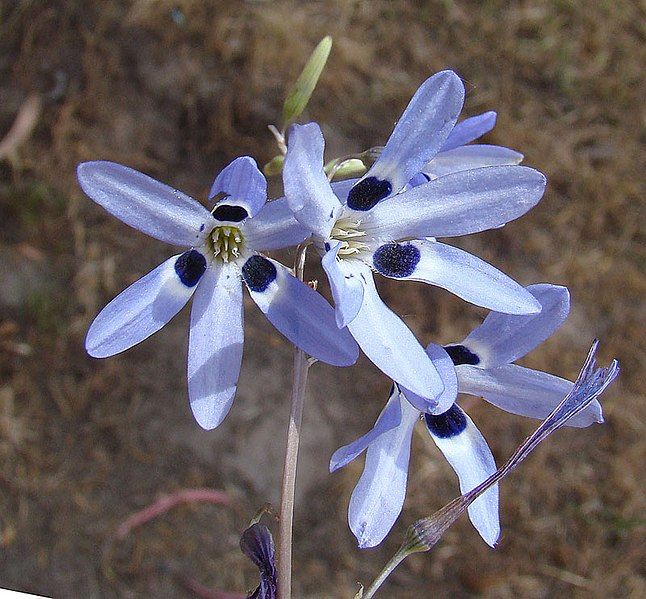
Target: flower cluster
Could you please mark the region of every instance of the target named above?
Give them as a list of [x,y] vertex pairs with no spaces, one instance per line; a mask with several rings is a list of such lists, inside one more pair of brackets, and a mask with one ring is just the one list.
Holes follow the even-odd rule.
[[[420,421],[457,474],[462,493],[471,490],[496,471],[494,458],[482,434],[456,401],[460,393],[478,396],[509,413],[544,419],[572,388],[571,381],[513,364],[556,331],[569,314],[569,294],[565,287],[547,284],[522,285],[474,255],[438,240],[498,228],[528,212],[541,199],[547,182],[539,171],[519,165],[524,157],[510,148],[474,143],[495,126],[496,113],[490,112],[458,122],[464,99],[464,85],[453,71],[442,71],[422,83],[373,163],[361,178],[333,181],[324,168],[324,137],[316,122],[289,127],[283,171],[284,197],[267,202],[267,182],[251,157],[238,157],[215,178],[207,206],[132,169],[109,162],[81,163],[77,174],[84,192],[123,222],[158,239],[185,248],[122,292],[100,312],[89,329],[85,348],[94,357],[107,357],[122,352],[147,338],[167,323],[192,298],[188,359],[188,394],[193,414],[202,428],[211,429],[222,423],[234,400],[243,352],[243,285],[270,322],[289,340],[309,356],[339,367],[355,363],[359,348],[393,383],[391,394],[372,430],[333,454],[330,467],[333,472],[366,451],[365,467],[349,502],[349,524],[361,547],[377,546],[390,530],[403,507],[413,427]],[[419,281],[446,289],[466,301],[491,311],[482,324],[457,343],[423,347],[408,326],[381,301],[374,280],[375,272],[390,279]],[[307,242],[315,246],[328,279],[334,306],[266,252]],[[500,534],[497,487],[492,487],[469,507],[469,517],[485,541],[493,547]],[[580,428],[604,419],[596,399],[569,423]]]

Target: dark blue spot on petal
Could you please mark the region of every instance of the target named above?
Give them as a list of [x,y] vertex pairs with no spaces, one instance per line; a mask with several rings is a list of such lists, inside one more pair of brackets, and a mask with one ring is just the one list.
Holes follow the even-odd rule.
[[192,249],[185,252],[178,257],[175,263],[175,270],[182,283],[188,287],[192,287],[197,284],[205,272],[207,265],[205,257],[196,250]]
[[247,285],[251,291],[260,292],[264,292],[271,283],[276,279],[277,271],[273,263],[267,259],[259,255],[254,255],[246,261],[242,269],[242,275]]
[[244,207],[235,205],[219,204],[212,212],[214,218],[220,221],[239,222],[250,216]]
[[467,426],[467,422],[466,415],[455,402],[445,413],[437,415],[424,414],[426,424],[429,431],[434,435],[440,438],[450,438],[459,434],[465,430]]
[[368,177],[356,183],[351,189],[348,195],[347,202],[347,206],[353,210],[366,211],[374,207],[378,202],[391,194],[392,190],[392,186],[390,182],[386,180],[380,180],[375,177]]
[[445,350],[449,355],[455,366],[456,365],[461,365],[465,364],[472,365],[476,365],[480,362],[480,358],[478,356],[463,345],[450,345],[444,347]]
[[330,251],[331,247],[329,243],[325,241],[324,246],[326,252]]
[[205,224],[202,224],[200,227],[200,232],[203,232],[205,228]]
[[418,248],[411,244],[407,244],[390,243],[381,246],[373,253],[373,262],[374,266],[381,274],[391,277],[400,278],[410,276],[414,271],[420,259],[420,252]]

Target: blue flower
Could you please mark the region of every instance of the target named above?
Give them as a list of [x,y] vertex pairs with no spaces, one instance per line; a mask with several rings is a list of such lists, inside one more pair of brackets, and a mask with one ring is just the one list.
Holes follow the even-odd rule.
[[[471,419],[455,402],[458,392],[482,397],[490,403],[510,413],[544,420],[574,386],[572,382],[553,375],[513,364],[556,331],[564,321],[569,311],[569,293],[565,287],[538,283],[527,288],[542,305],[542,312],[530,315],[512,315],[493,312],[460,343],[444,346],[429,344],[427,351],[444,380],[445,390],[438,402],[438,411],[423,414],[424,401],[394,384],[389,400],[372,430],[352,443],[336,451],[331,460],[330,470],[334,471],[346,465],[367,449],[365,468],[352,494],[349,509],[349,524],[361,547],[374,547],[385,538],[401,511],[404,501],[413,428],[422,415],[429,434],[457,474],[462,494],[468,492],[496,471],[495,461],[487,443]],[[499,536],[498,489],[495,485],[469,506],[469,517],[485,541],[493,547]],[[603,420],[601,405],[595,399],[587,408],[568,422],[568,426],[583,427]]]
[[491,166],[510,165],[517,165],[524,159],[522,154],[506,147],[484,144],[470,144],[492,130],[496,124],[497,115],[493,110],[468,118],[456,124],[437,154],[409,181],[409,186],[417,186],[442,176],[461,171]]
[[215,179],[209,196],[215,203],[211,212],[188,196],[132,169],[110,162],[86,162],[78,166],[78,179],[86,194],[123,222],[162,241],[187,248],[184,252],[170,258],[126,289],[102,310],[91,325],[86,338],[86,349],[93,357],[107,357],[121,352],[144,340],[164,326],[195,294],[191,314],[188,359],[188,381],[190,405],[197,422],[205,429],[215,428],[226,416],[234,398],[241,365],[243,346],[243,312],[242,279],[256,303],[274,326],[287,338],[310,355],[330,364],[341,366],[354,364],[359,350],[349,332],[337,329],[332,308],[322,296],[293,276],[289,269],[259,252],[298,244],[309,235],[293,218],[285,200],[267,202],[266,180],[251,157],[240,157],[227,166]]
[[254,564],[258,567],[260,576],[260,583],[253,593],[248,596],[248,599],[276,599],[278,595],[277,590],[277,573],[275,563],[275,551],[273,538],[271,533],[265,525],[258,523],[253,524],[243,532],[240,542],[240,546],[243,553],[252,560]]
[[[317,123],[291,127],[284,171],[285,195],[296,219],[311,232],[319,249],[335,302],[337,326],[348,328],[366,355],[385,373],[404,387],[427,399],[430,411],[443,390],[443,384],[433,364],[409,328],[384,305],[377,293],[373,278],[373,270],[389,278],[421,281],[440,286],[475,304],[498,311],[517,314],[536,313],[541,306],[528,291],[498,270],[467,252],[436,241],[434,237],[448,237],[473,233],[499,227],[525,213],[539,201],[545,188],[545,177],[535,170],[520,166],[493,166],[456,172],[411,188],[408,183],[429,164],[446,145],[463,103],[464,89],[460,79],[452,71],[444,71],[428,79],[418,90],[400,119],[376,162],[361,179],[330,184],[323,170],[324,140]],[[477,128],[466,121],[453,143],[469,140]]]

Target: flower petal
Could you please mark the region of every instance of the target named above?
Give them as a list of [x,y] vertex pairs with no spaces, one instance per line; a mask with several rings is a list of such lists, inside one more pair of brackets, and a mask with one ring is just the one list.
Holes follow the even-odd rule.
[[423,167],[422,172],[427,175],[431,180],[440,177],[456,172],[486,167],[504,165],[517,165],[525,158],[522,154],[505,147],[491,145],[477,144],[476,145],[464,146],[438,153],[432,160]]
[[360,311],[348,327],[367,357],[384,373],[402,386],[425,398],[434,401],[442,392],[444,388],[442,381],[435,367],[409,328],[382,301],[378,294],[371,271],[367,266],[354,259],[348,267],[364,282],[364,298]]
[[490,131],[495,127],[497,116],[496,112],[492,111],[488,111],[479,115],[467,118],[456,124],[443,145],[440,151],[443,152],[465,145],[477,139]]
[[519,314],[538,313],[541,309],[541,303],[534,298],[530,292],[497,269],[487,263],[463,250],[434,241],[426,240],[384,244],[376,249],[372,257],[372,264],[377,271],[390,278],[419,281],[439,286],[476,305],[506,313]]
[[294,216],[300,223],[322,239],[327,239],[342,208],[341,204],[333,192],[323,168],[324,139],[318,124],[310,123],[305,125],[294,125],[290,128],[288,148],[283,171],[283,178],[286,197]]
[[413,428],[419,417],[419,412],[400,395],[398,400],[401,408],[401,423],[377,437],[368,447],[364,470],[351,496],[348,513],[350,527],[357,540],[360,548],[374,547],[380,543],[388,533],[402,510],[405,497]]
[[402,388],[402,391],[407,400],[420,411],[435,414],[440,414],[446,412],[454,403],[457,398],[458,390],[458,383],[455,366],[450,356],[442,346],[432,343],[426,347],[426,352],[436,368],[441,378],[444,385],[444,391],[434,401],[430,401],[415,394],[408,389]]
[[260,578],[260,584],[256,589],[249,597],[251,599],[276,599],[278,595],[277,588],[277,575],[275,563],[275,551],[273,538],[271,533],[267,527],[260,523],[254,523],[243,532],[240,542],[240,546],[243,553],[252,560],[259,570]]
[[344,180],[331,182],[331,186],[333,191],[336,196],[342,204],[346,203],[348,195],[351,189],[354,185],[359,179],[354,178]]
[[388,402],[380,414],[373,428],[367,433],[353,442],[345,446],[338,449],[332,456],[330,462],[330,472],[334,472],[339,469],[345,466],[361,454],[365,450],[380,436],[386,432],[400,425],[402,418],[402,413],[399,395],[400,391],[397,385],[393,384]]
[[195,418],[200,426],[207,430],[217,427],[227,415],[234,399],[241,366],[243,347],[243,311],[242,284],[234,265],[214,261],[207,271],[195,296],[191,312],[188,358],[188,381],[190,405]]
[[491,368],[512,362],[526,354],[554,333],[567,318],[570,305],[569,293],[566,287],[548,284],[534,284],[526,288],[540,303],[542,307],[541,313],[526,315],[513,315],[491,312],[485,319],[482,324],[471,332],[461,343],[479,357],[478,368]]
[[[252,217],[260,211],[267,199],[267,183],[265,177],[258,168],[254,159],[248,156],[243,156],[235,159],[218,174],[209,193],[209,200],[220,194],[228,196],[217,203],[214,212],[214,217],[220,221],[238,222],[244,219],[236,216],[231,220],[227,218],[227,214],[222,209],[228,206],[244,208],[248,217]],[[222,213],[218,218],[218,211]],[[234,212],[229,209],[229,213]]]
[[453,71],[442,71],[427,79],[418,89],[397,124],[375,163],[353,188],[348,197],[347,206],[355,210],[369,210],[382,199],[400,191],[417,172],[439,151],[457,120],[464,101],[464,87],[459,77]]
[[[494,405],[510,413],[544,420],[572,389],[574,383],[547,373],[512,364],[489,369],[483,369],[475,366],[463,365],[457,367],[459,392],[482,397]],[[587,408],[567,422],[567,426],[586,427],[594,423],[603,423],[602,407],[596,399]]]
[[525,213],[539,201],[543,194],[546,182],[545,177],[538,171],[522,166],[500,166],[470,170],[451,174],[403,192],[385,202],[380,203],[364,216],[363,228],[375,237],[387,241],[409,238],[444,237],[470,234],[501,226]]
[[[163,327],[188,301],[195,290],[197,282],[206,268],[206,258],[196,250],[190,250],[182,254],[171,257],[152,271],[131,285],[109,303],[95,318],[88,331],[85,344],[86,349],[91,356],[101,358],[117,354],[138,344]],[[190,268],[185,267],[188,261]]]
[[[426,413],[425,420],[429,434],[458,476],[461,494],[466,493],[485,480],[496,471],[495,461],[486,441],[471,419],[458,405],[454,404],[446,413],[434,416]],[[468,509],[469,518],[487,544],[494,547],[500,535],[498,485],[495,485],[474,501]]]
[[83,162],[77,167],[77,177],[84,192],[109,212],[127,224],[155,238],[174,245],[187,246],[199,246],[215,223],[209,211],[192,198],[137,171],[115,163],[105,161]]
[[358,347],[347,329],[339,329],[336,325],[334,311],[328,302],[316,291],[292,275],[288,269],[279,263],[259,255],[255,255],[248,259],[242,269],[242,273],[253,300],[276,328],[288,339],[308,354],[324,362],[337,366],[346,366],[354,364],[358,356]]
[[266,251],[279,249],[300,244],[311,235],[310,230],[302,226],[294,217],[285,197],[265,203],[262,209],[253,217],[244,222],[242,229],[245,240],[248,246],[256,251]]
[[322,257],[321,264],[328,277],[335,305],[335,315],[337,326],[342,328],[348,325],[357,315],[363,302],[364,289],[362,279],[356,275],[351,269],[344,268],[343,263],[336,259],[342,243],[337,243]]

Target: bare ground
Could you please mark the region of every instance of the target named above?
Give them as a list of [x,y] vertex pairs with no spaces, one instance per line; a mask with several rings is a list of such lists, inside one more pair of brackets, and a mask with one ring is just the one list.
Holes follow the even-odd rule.
[[[545,198],[529,215],[497,231],[466,238],[458,242],[524,283],[547,281],[569,286],[575,306],[565,327],[524,363],[573,378],[593,337],[602,338],[602,361],[617,356],[624,367],[620,381],[605,398],[606,424],[582,431],[561,431],[502,486],[503,541],[495,552],[485,546],[466,520],[459,522],[432,554],[412,557],[393,577],[383,597],[645,597],[644,553],[643,248],[640,202],[644,194],[643,121],[644,10],[631,1],[589,3],[579,0],[516,2],[240,2],[147,0],[99,3],[25,0],[0,2],[0,136],[5,134],[28,98],[33,97],[34,130],[0,164],[0,559],[0,586],[60,597],[191,597],[180,581],[184,576],[218,588],[242,591],[254,587],[256,574],[237,548],[239,533],[264,501],[277,502],[292,352],[252,305],[247,306],[246,349],[238,397],[226,422],[211,434],[199,430],[189,413],[185,385],[187,313],[140,347],[106,361],[91,360],[83,350],[84,333],[93,316],[117,292],[169,255],[171,250],[118,223],[81,194],[75,180],[75,164],[86,159],[111,159],[139,169],[203,199],[215,173],[236,155],[251,154],[262,164],[276,152],[265,126],[278,119],[284,92],[314,45],[327,32],[335,38],[335,48],[307,115],[323,123],[331,156],[382,143],[418,83],[438,69],[455,68],[467,86],[466,115],[497,109],[500,121],[488,141],[519,149],[550,181]],[[345,519],[348,498],[362,466],[359,462],[332,476],[326,473],[330,453],[370,427],[384,400],[389,384],[366,360],[344,371],[317,364],[308,396],[296,526],[295,594],[305,597],[352,597],[358,580],[368,583],[397,545],[407,524],[441,506],[458,492],[454,476],[425,435],[416,436],[406,508],[389,540],[373,552],[357,550]],[[437,289],[383,283],[384,297],[424,340],[456,341],[476,323],[483,313]],[[224,489],[234,500],[234,508],[200,504],[177,508],[118,543],[110,543],[118,523],[162,493],[198,485]],[[468,408],[501,462],[535,425],[499,412],[477,400]]]

